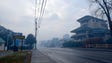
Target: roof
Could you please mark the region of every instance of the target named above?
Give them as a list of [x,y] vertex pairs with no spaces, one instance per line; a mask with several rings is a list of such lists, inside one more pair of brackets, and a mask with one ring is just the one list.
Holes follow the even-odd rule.
[[2,43],[6,43],[5,42],[1,37],[0,39],[0,44]]
[[96,32],[98,32],[109,33],[109,30],[108,29],[96,28],[95,28],[91,31]]
[[78,35],[72,35],[71,38],[76,38],[77,40],[77,37],[82,37],[83,35],[86,39],[86,35],[84,34],[80,34]]
[[97,32],[101,32],[106,33],[104,32],[109,32],[109,30],[108,29],[96,28],[91,28],[87,26],[84,26],[80,27],[71,31],[73,33],[83,31],[88,31]]
[[80,27],[71,31],[72,33],[82,31],[86,31],[91,30],[91,28],[86,26],[82,26],[84,27]]
[[106,20],[100,19],[99,18],[87,15],[88,16],[85,16],[77,20],[79,22],[83,22],[88,21],[92,19],[99,21],[103,21],[106,22]]

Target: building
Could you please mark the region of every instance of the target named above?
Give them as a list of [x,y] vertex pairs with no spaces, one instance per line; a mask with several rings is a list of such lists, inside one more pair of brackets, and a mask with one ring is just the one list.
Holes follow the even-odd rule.
[[72,38],[76,41],[82,41],[86,43],[86,45],[84,46],[88,47],[88,43],[90,48],[92,44],[92,47],[96,47],[96,43],[97,45],[100,44],[101,44],[105,41],[110,37],[110,31],[108,30],[108,26],[105,20],[100,19],[92,16],[85,16],[77,20],[80,24],[80,27],[71,31],[72,33],[76,33],[70,38]]
[[5,42],[1,37],[0,40],[0,50],[4,50]]

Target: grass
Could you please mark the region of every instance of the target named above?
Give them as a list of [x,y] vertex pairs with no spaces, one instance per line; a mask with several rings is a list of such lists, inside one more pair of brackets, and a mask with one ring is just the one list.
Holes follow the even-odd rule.
[[14,52],[13,54],[8,56],[2,57],[0,59],[0,63],[30,63],[31,61],[31,51],[30,53],[28,52]]

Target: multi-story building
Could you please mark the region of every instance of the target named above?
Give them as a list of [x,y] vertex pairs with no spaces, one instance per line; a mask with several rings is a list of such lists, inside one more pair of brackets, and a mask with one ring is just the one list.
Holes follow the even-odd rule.
[[89,38],[98,37],[106,37],[108,34],[109,33],[108,26],[105,20],[99,19],[95,17],[89,16],[85,16],[77,20],[80,24],[81,26],[78,28],[71,31],[73,33],[74,33],[76,34],[71,37],[74,38],[76,40],[84,40]]
[[89,45],[89,46],[93,45],[91,46],[98,44],[102,44],[103,42],[104,41],[105,41],[109,38],[110,34],[110,32],[108,28],[108,26],[105,20],[100,19],[92,16],[85,16],[77,20],[80,24],[80,27],[71,31],[72,33],[76,33],[70,38],[72,38],[76,41],[83,41],[84,43],[84,40],[87,44],[86,45],[90,44]]

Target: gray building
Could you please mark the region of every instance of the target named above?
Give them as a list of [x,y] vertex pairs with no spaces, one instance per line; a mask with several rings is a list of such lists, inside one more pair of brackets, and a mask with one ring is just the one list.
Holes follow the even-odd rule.
[[108,29],[108,26],[105,20],[100,19],[92,16],[85,16],[77,20],[80,24],[80,27],[71,31],[72,33],[76,33],[70,38],[73,38],[75,40],[80,40],[78,41],[82,40],[85,40],[90,38],[94,38],[98,37],[105,38],[105,39],[109,37],[110,33]]

